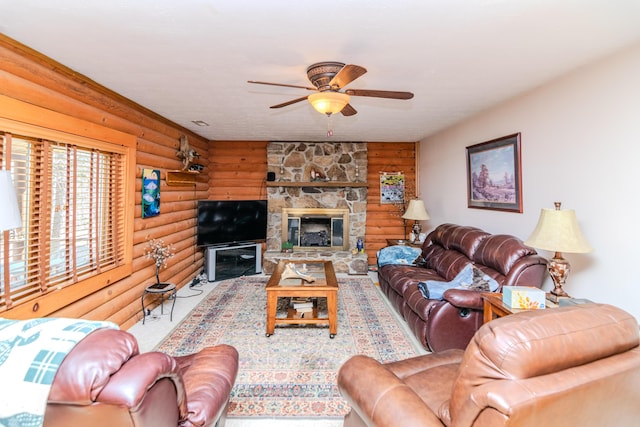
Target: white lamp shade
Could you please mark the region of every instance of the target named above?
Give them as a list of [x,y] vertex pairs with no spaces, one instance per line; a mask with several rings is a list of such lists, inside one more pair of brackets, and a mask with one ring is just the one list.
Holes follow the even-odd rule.
[[416,220],[428,220],[429,216],[427,212],[423,201],[419,199],[410,200],[408,208],[402,216],[403,219]]
[[574,210],[542,209],[540,215],[537,225],[530,237],[524,243],[532,247],[549,251],[571,253],[587,253],[593,250],[583,235],[578,224],[575,212]]
[[11,176],[10,171],[0,170],[0,201],[5,204],[0,211],[0,231],[4,231],[21,227],[22,224],[16,195]]
[[350,102],[350,96],[346,94],[337,92],[327,91],[312,94],[307,97],[309,101],[318,112],[329,115],[338,113]]

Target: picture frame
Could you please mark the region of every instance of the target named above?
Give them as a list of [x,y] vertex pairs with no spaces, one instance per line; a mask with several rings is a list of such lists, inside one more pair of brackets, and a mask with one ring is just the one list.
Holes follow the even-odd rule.
[[516,133],[466,147],[468,208],[486,209],[522,213],[522,187],[521,164],[521,133]]
[[392,204],[403,203],[405,198],[405,178],[403,172],[380,172],[380,204]]

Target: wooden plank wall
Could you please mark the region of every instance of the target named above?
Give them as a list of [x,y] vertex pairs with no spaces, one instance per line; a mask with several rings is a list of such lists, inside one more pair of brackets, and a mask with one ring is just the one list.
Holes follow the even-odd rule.
[[267,142],[261,141],[211,141],[209,147],[209,166],[208,170],[209,184],[208,198],[212,200],[266,200],[267,150]]
[[[57,316],[79,317],[112,321],[127,329],[142,317],[140,299],[144,288],[155,280],[155,266],[144,255],[147,238],[161,238],[174,246],[176,255],[169,260],[167,269],[161,271],[160,280],[176,283],[180,287],[189,282],[202,269],[203,255],[195,246],[197,199],[206,198],[208,193],[208,141],[146,109],[56,62],[0,34],[0,93],[7,96],[61,113],[137,136],[136,205],[134,215],[134,231],[133,274],[53,314]],[[193,148],[203,155],[199,160],[205,167],[205,171],[196,178],[196,184],[169,188],[165,182],[167,170],[179,170],[182,166],[176,155],[179,145],[179,136],[186,134]],[[143,168],[159,169],[161,173],[161,214],[155,218],[141,219],[141,174]]]
[[381,248],[387,245],[386,238],[404,238],[404,220],[400,217],[404,212],[399,205],[380,204],[380,172],[403,172],[405,176],[406,198],[410,199],[417,194],[416,183],[416,143],[382,142],[368,142],[368,193],[366,235],[365,249],[368,255],[369,265],[376,264],[376,252]]

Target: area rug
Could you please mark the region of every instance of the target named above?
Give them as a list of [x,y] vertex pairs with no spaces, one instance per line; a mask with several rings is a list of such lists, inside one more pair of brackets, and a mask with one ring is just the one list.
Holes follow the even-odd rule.
[[349,410],[349,405],[341,398],[336,382],[338,368],[353,354],[366,354],[384,363],[414,356],[420,353],[415,341],[408,337],[383,299],[383,295],[369,278],[339,278],[338,309],[338,334],[330,340],[328,327],[317,325],[277,325],[273,336],[266,337],[266,296],[265,285],[268,278],[263,276],[249,276],[220,282],[211,292],[159,346],[158,350],[177,355],[192,353],[204,347],[221,343],[232,345],[239,351],[240,359],[239,373],[231,395],[228,417],[343,417]]

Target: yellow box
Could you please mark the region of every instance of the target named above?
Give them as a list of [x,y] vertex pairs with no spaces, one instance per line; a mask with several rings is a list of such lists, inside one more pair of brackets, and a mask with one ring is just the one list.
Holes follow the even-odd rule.
[[536,287],[520,286],[506,286],[502,288],[503,298],[503,302],[511,308],[522,309],[544,309],[546,306],[546,296],[544,291]]

